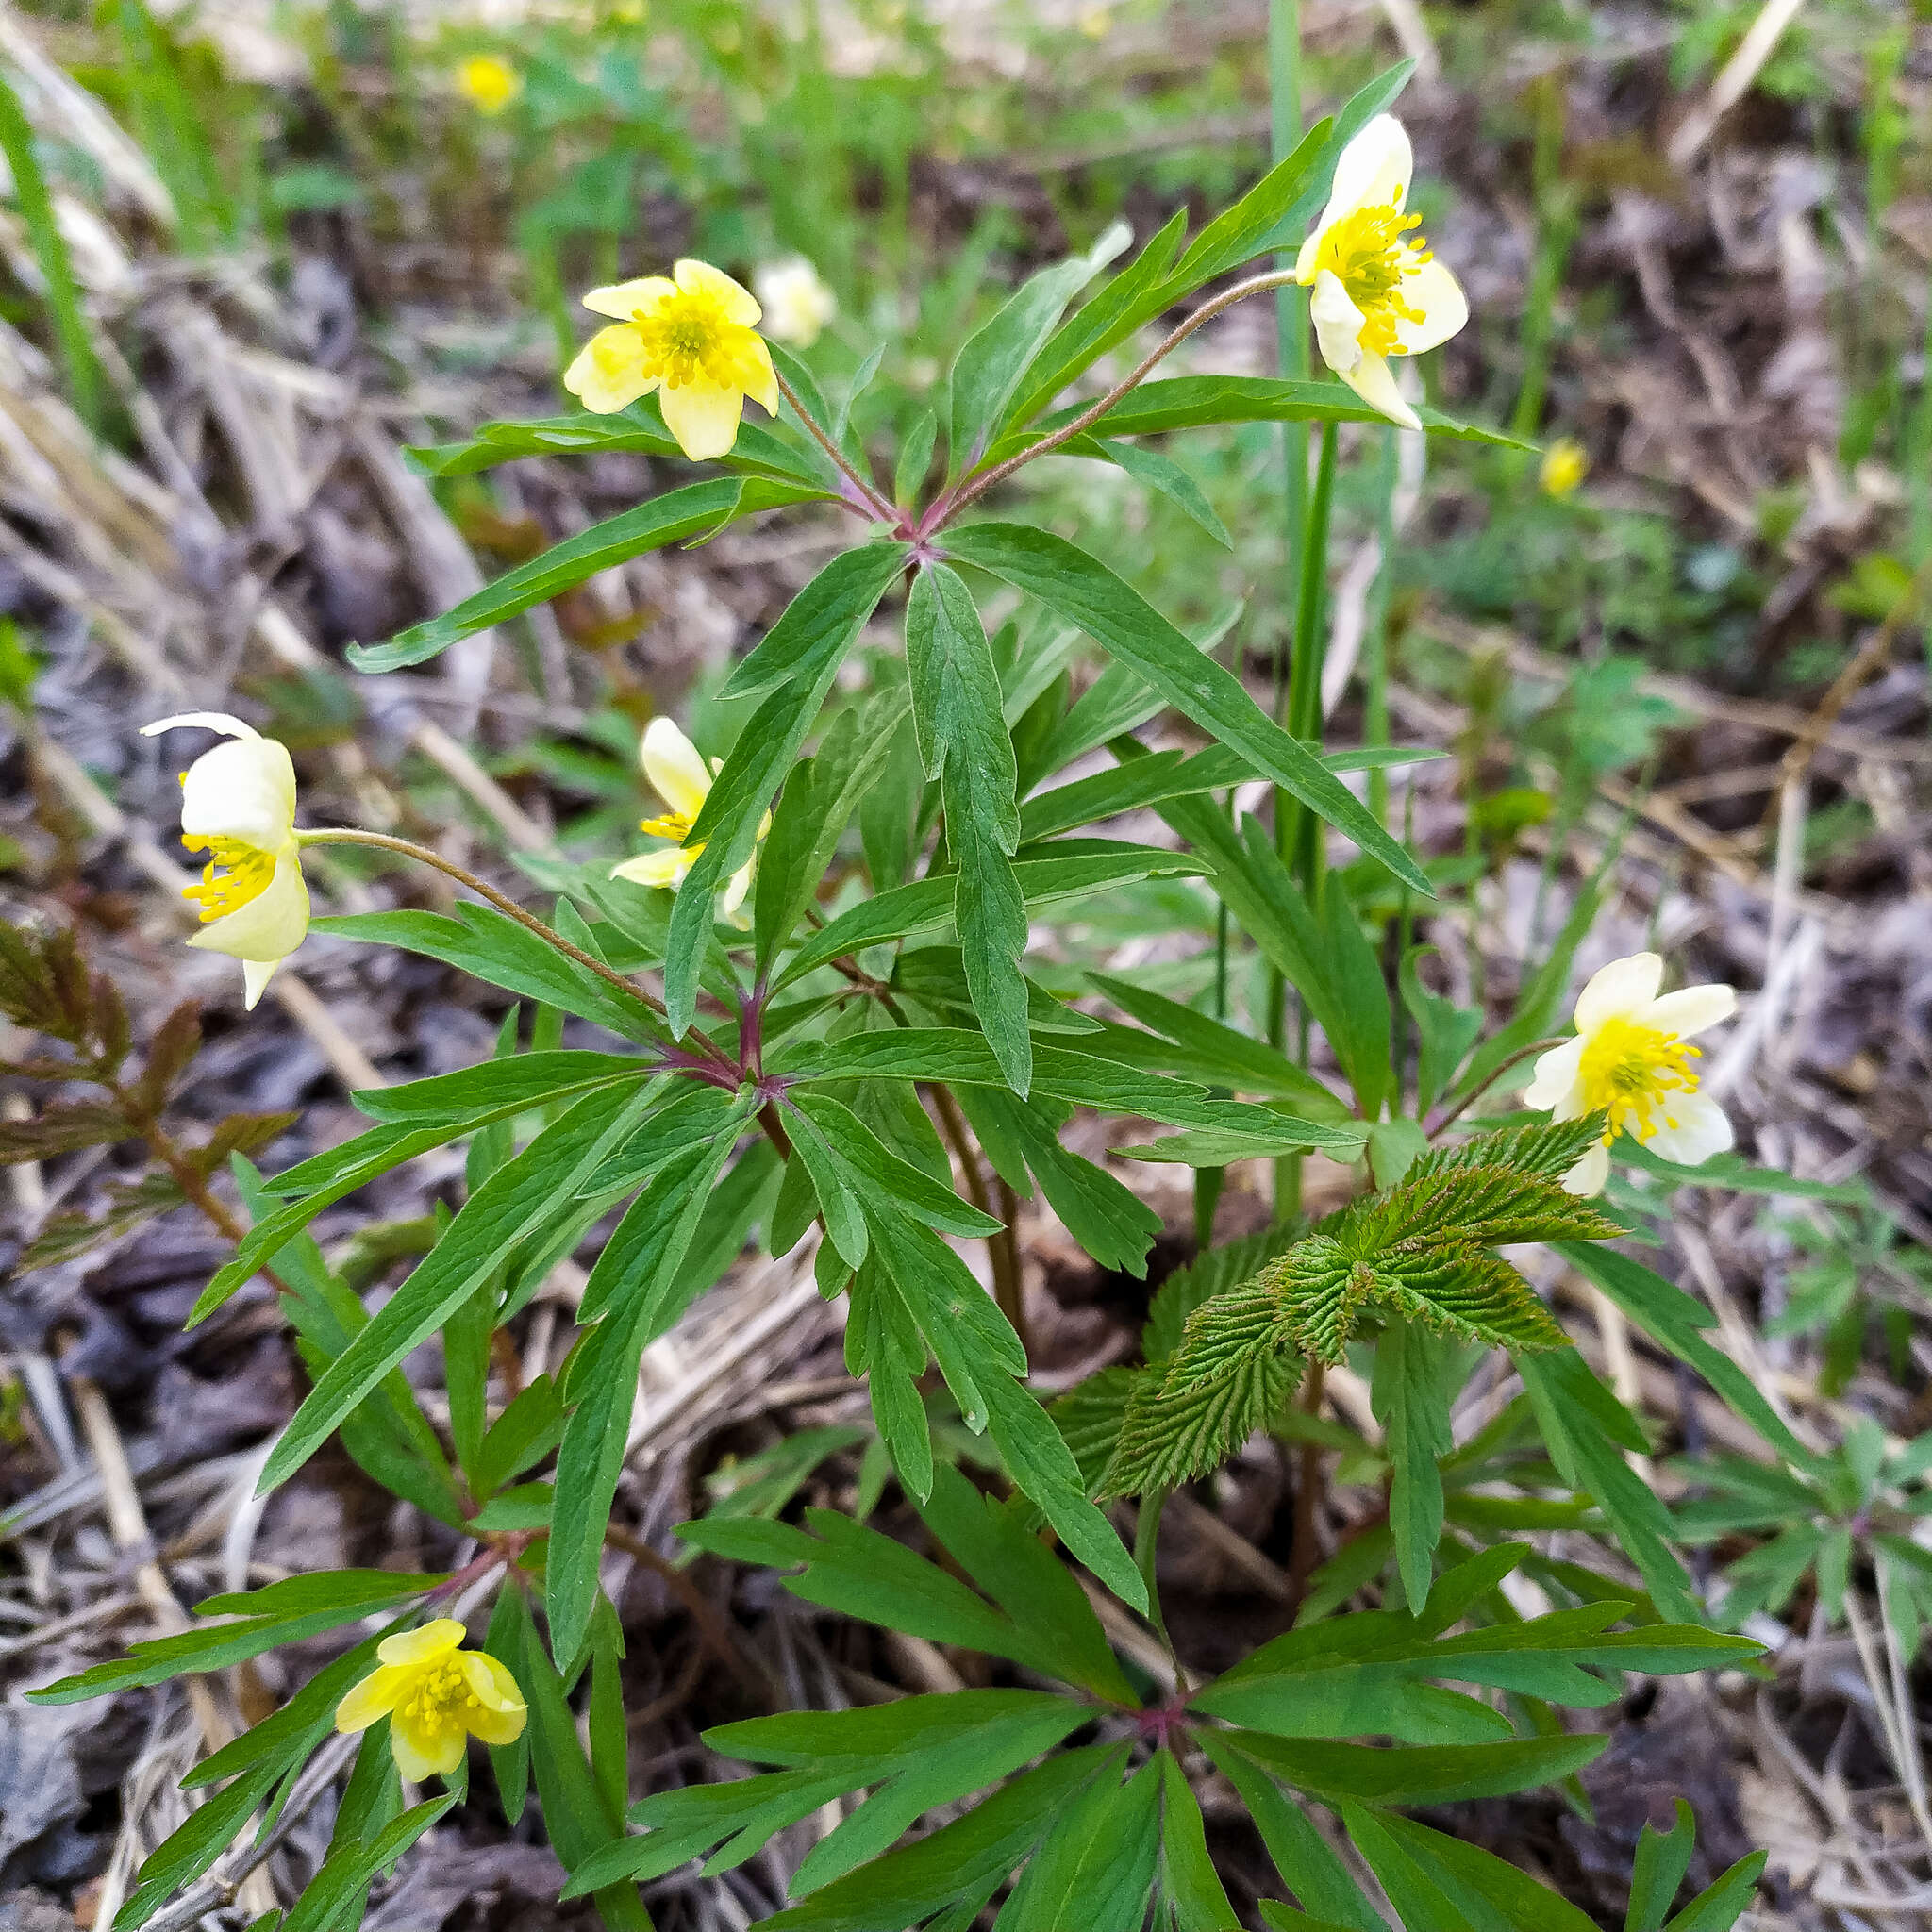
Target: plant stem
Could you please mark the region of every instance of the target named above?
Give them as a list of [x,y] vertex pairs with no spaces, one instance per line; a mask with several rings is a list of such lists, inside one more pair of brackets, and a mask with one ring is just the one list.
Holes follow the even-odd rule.
[[[1316,1537],[1324,1487],[1321,1446],[1311,1441],[1300,1444],[1293,1510],[1292,1542],[1288,1572],[1289,1607],[1291,1620],[1300,1608],[1317,1563]],[[1325,1383],[1325,1366],[1318,1361],[1312,1364],[1300,1405],[1303,1413],[1312,1418],[1320,1413]]]
[[[1398,450],[1395,428],[1391,425],[1382,430],[1379,472],[1377,481],[1379,564],[1370,594],[1362,643],[1365,741],[1371,749],[1386,749],[1390,742],[1388,630],[1395,538],[1394,500],[1399,480]],[[1378,821],[1386,826],[1390,808],[1390,782],[1387,768],[1374,768],[1368,775],[1368,800]]]
[[[1196,1246],[1204,1252],[1210,1246],[1215,1213],[1224,1186],[1225,1167],[1205,1167],[1195,1169],[1194,1192],[1194,1216]],[[1215,955],[1214,1018],[1224,1023],[1227,1015],[1230,923],[1226,903],[1217,901]],[[1231,825],[1234,818],[1234,793],[1231,789],[1225,798],[1224,812]]]
[[935,1082],[930,1088],[945,1138],[958,1164],[970,1203],[981,1212],[1004,1221],[1000,1232],[986,1237],[996,1302],[1025,1347],[1029,1341],[1021,1292],[1016,1247],[1012,1238],[1012,1222],[1017,1216],[1017,1200],[1011,1189],[996,1174],[1000,1203],[997,1212],[958,1101],[945,1085]]
[[[875,517],[896,526],[901,526],[904,521],[900,511],[888,504],[857,471],[839,449],[827,432],[818,424],[782,375],[774,369],[774,374],[777,387],[809,434]],[[856,510],[861,504],[853,504]]]
[[1431,1141],[1438,1139],[1451,1125],[1510,1068],[1526,1058],[1563,1044],[1570,1036],[1552,1036],[1531,1043],[1512,1053],[1502,1061],[1427,1132],[1426,1138]]
[[1147,1617],[1174,1666],[1177,1695],[1186,1696],[1189,1683],[1167,1627],[1160,1602],[1157,1574],[1157,1551],[1159,1526],[1170,1491],[1163,1487],[1149,1491],[1141,1500],[1136,1522],[1134,1558],[1144,1584],[1148,1602]]

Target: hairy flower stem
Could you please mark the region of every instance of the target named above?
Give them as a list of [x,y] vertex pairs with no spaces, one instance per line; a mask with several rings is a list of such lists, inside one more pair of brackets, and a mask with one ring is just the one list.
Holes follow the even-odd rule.
[[1472,1105],[1493,1086],[1503,1074],[1524,1059],[1561,1045],[1569,1036],[1552,1036],[1535,1041],[1509,1055],[1432,1127],[1427,1130],[1426,1138],[1432,1141],[1440,1138]]
[[844,479],[858,493],[859,500],[848,506],[862,514],[868,510],[876,518],[898,526],[903,521],[900,511],[888,504],[856,469],[839,449],[827,432],[817,423],[795,391],[774,367],[774,374],[777,387],[808,433],[819,445]]
[[[431,849],[395,836],[346,827],[326,827],[296,832],[301,844],[348,843],[390,851],[436,869],[463,885],[566,958],[594,974],[661,1025],[665,1019],[663,1008],[638,986],[572,942],[483,879]],[[691,1037],[698,1042],[698,1063],[708,1063],[719,1073],[729,1074],[735,1087],[739,1071],[707,1037],[693,1029]]]

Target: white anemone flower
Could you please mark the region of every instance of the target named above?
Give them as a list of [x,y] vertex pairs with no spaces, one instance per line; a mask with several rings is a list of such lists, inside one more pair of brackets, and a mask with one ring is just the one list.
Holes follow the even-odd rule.
[[801,257],[762,266],[754,277],[754,289],[764,309],[764,332],[772,339],[797,348],[810,347],[836,312],[836,299],[809,261]]
[[[665,814],[640,822],[642,831],[675,842],[637,856],[613,867],[611,875],[653,888],[678,889],[704,848],[704,841],[692,845],[684,843],[705,803],[723,760],[708,761],[676,724],[666,717],[657,717],[647,725],[640,748],[640,760],[647,779],[669,808]],[[756,865],[756,854],[728,881],[720,900],[724,915],[736,919],[750,888]],[[769,812],[759,825],[758,837],[762,840],[771,824]]]
[[1576,1037],[1540,1056],[1523,1098],[1527,1108],[1551,1109],[1555,1121],[1570,1121],[1602,1109],[1607,1116],[1605,1135],[1564,1176],[1564,1186],[1574,1194],[1595,1195],[1607,1179],[1610,1143],[1623,1131],[1671,1161],[1694,1166],[1734,1145],[1732,1125],[1715,1101],[1698,1091],[1699,1079],[1690,1063],[1702,1057],[1690,1039],[1736,1013],[1736,994],[1730,986],[1707,983],[1658,996],[1664,963],[1658,955],[1647,952],[1612,961],[1591,978],[1576,1002]]
[[143,727],[143,736],[187,726],[220,732],[226,741],[197,758],[182,775],[182,844],[192,852],[206,851],[209,856],[200,882],[183,889],[204,925],[188,943],[237,958],[243,967],[246,1008],[253,1009],[280,962],[301,945],[308,927],[310,908],[294,826],[296,777],[288,749],[226,713],[198,712],[175,715]]
[[1339,158],[1327,208],[1299,252],[1295,278],[1311,289],[1310,316],[1324,362],[1367,403],[1402,426],[1419,431],[1422,422],[1399,392],[1388,358],[1432,349],[1460,330],[1468,320],[1468,301],[1453,275],[1434,258],[1416,229],[1421,217],[1403,212],[1414,167],[1410,141],[1400,121],[1384,113],[1374,118],[1348,142]]

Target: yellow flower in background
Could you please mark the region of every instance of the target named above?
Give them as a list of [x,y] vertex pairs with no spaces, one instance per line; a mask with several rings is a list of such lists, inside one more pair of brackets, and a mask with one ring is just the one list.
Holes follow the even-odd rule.
[[[665,814],[641,822],[641,831],[675,842],[620,862],[609,875],[654,888],[678,889],[704,847],[703,841],[690,847],[682,843],[701,811],[722,760],[707,761],[682,731],[669,718],[658,717],[647,726],[641,744],[640,761],[650,783],[670,808]],[[756,856],[731,876],[722,896],[722,908],[726,917],[736,917],[748,892],[755,873]],[[758,838],[762,841],[772,823],[768,812],[758,827]]]
[[725,456],[734,444],[746,394],[775,416],[780,397],[769,350],[754,328],[763,313],[758,301],[737,282],[707,263],[689,258],[675,262],[673,277],[652,276],[588,291],[582,303],[597,313],[619,318],[616,325],[601,329],[573,360],[563,378],[564,386],[595,413],[613,413],[652,391],[658,391],[665,423],[688,458],[698,461]]
[[754,277],[757,295],[763,306],[765,333],[772,339],[801,349],[811,345],[836,312],[837,301],[808,259],[797,258],[762,266]]
[[1579,996],[1574,1012],[1575,1038],[1538,1058],[1523,1102],[1531,1108],[1550,1108],[1555,1121],[1574,1120],[1601,1109],[1608,1116],[1604,1137],[1563,1178],[1573,1194],[1594,1195],[1607,1180],[1610,1143],[1623,1131],[1671,1161],[1693,1166],[1733,1146],[1732,1125],[1717,1104],[1698,1091],[1699,1078],[1690,1063],[1703,1056],[1690,1038],[1733,1016],[1738,1002],[1731,987],[1714,984],[1688,988],[1658,997],[1664,961],[1648,952],[1613,961],[1591,977]]
[[398,1770],[405,1778],[416,1783],[432,1774],[447,1777],[461,1765],[469,1734],[495,1746],[508,1744],[521,1736],[526,1722],[526,1704],[510,1671],[488,1653],[461,1650],[466,1632],[461,1622],[445,1617],[384,1640],[377,1649],[379,1667],[348,1691],[336,1709],[335,1727],[341,1733],[361,1732],[386,1715],[391,1719],[391,1746]]
[[243,964],[246,1007],[252,1010],[281,960],[300,947],[309,924],[309,901],[293,826],[297,784],[288,749],[228,714],[197,712],[174,716],[143,727],[142,736],[188,726],[217,731],[229,741],[206,753],[182,774],[182,841],[187,850],[209,854],[200,883],[183,889],[206,928],[190,939],[189,945],[236,958]]
[[1416,229],[1421,217],[1403,213],[1414,164],[1409,140],[1400,122],[1384,113],[1374,118],[1349,142],[1338,160],[1327,208],[1299,252],[1295,278],[1311,289],[1310,316],[1324,362],[1370,406],[1407,428],[1421,429],[1421,422],[1398,391],[1389,358],[1426,351],[1457,333],[1468,320],[1467,299],[1452,274],[1433,257]]
[[485,115],[495,115],[508,107],[523,90],[522,78],[514,67],[503,58],[491,55],[476,55],[464,59],[456,70],[456,82],[458,92]]
[[1550,496],[1560,501],[1568,498],[1583,481],[1590,468],[1589,458],[1582,445],[1573,438],[1558,438],[1550,444],[1543,458],[1540,471],[1540,486]]

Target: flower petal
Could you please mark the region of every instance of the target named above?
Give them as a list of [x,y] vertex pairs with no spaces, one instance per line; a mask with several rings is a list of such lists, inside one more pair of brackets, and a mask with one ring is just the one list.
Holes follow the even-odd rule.
[[749,365],[746,374],[754,378],[746,383],[746,392],[770,414],[775,416],[778,412],[780,393],[768,345],[761,337],[751,335],[744,347],[744,357]]
[[470,1731],[491,1745],[504,1745],[514,1741],[523,1733],[526,1721],[526,1707],[512,1674],[496,1659],[484,1653],[465,1652],[461,1659],[470,1687],[477,1701],[478,1708],[467,1712],[465,1721]]
[[1565,1191],[1576,1196],[1591,1197],[1600,1193],[1607,1179],[1609,1169],[1609,1151],[1600,1141],[1591,1145],[1572,1168],[1562,1176],[1560,1184]]
[[254,727],[230,714],[219,712],[191,712],[172,716],[142,727],[141,735],[151,736],[175,728],[192,727],[212,730],[230,738],[256,739],[260,735]]
[[750,328],[761,320],[762,310],[757,299],[738,282],[710,264],[696,258],[680,258],[674,266],[675,281],[679,291],[709,298],[720,305],[728,322]]
[[675,284],[668,277],[657,275],[633,279],[617,285],[608,285],[591,290],[581,297],[582,306],[597,313],[626,321],[675,292]]
[[1469,312],[1467,298],[1453,274],[1441,261],[1431,258],[1404,276],[1399,291],[1406,303],[1423,312],[1421,323],[1396,318],[1396,341],[1404,351],[1413,354],[1429,350],[1457,334],[1467,323]]
[[408,1724],[399,1717],[391,1720],[391,1740],[392,1755],[402,1777],[417,1784],[432,1774],[446,1778],[456,1772],[465,1757],[467,1738],[463,1727],[458,1724],[430,1731]]
[[1345,376],[1363,358],[1360,339],[1365,321],[1364,313],[1351,298],[1340,278],[1330,270],[1324,270],[1314,279],[1310,300],[1310,317],[1324,363],[1338,374]]
[[688,820],[696,820],[711,789],[713,774],[695,746],[671,718],[661,715],[650,720],[640,744],[640,763],[650,784],[674,810]]
[[279,959],[265,961],[245,959],[242,962],[244,977],[244,1010],[251,1011],[255,1008],[281,962]]
[[339,1703],[335,1715],[335,1729],[341,1733],[358,1733],[393,1710],[404,1688],[415,1673],[407,1665],[383,1664],[353,1687]]
[[696,855],[679,847],[668,847],[638,855],[612,867],[609,877],[630,881],[650,888],[675,890],[689,872]]
[[1338,158],[1329,202],[1317,226],[1317,234],[1361,207],[1402,206],[1413,173],[1413,150],[1404,125],[1394,116],[1385,113],[1372,118],[1346,145]]
[[720,909],[723,916],[736,924],[746,924],[740,912],[754,878],[755,858],[731,875],[721,897]]
[[[298,949],[307,935],[310,912],[310,902],[299,858],[292,850],[278,857],[271,880],[261,892],[233,911],[198,929],[187,941],[188,945],[270,967]],[[251,1008],[260,993],[258,986],[247,1002]]]
[[1363,352],[1353,370],[1336,372],[1371,407],[1402,427],[1420,432],[1422,425],[1410,405],[1402,397],[1388,361],[1380,355]]
[[1690,1166],[1696,1166],[1714,1155],[1730,1149],[1734,1143],[1733,1126],[1718,1103],[1699,1091],[1684,1095],[1669,1095],[1668,1110],[1675,1124],[1662,1126],[1647,1138],[1645,1144],[1663,1158]]
[[1658,954],[1647,952],[1614,960],[1598,971],[1581,991],[1574,1011],[1574,1023],[1579,1034],[1591,1034],[1610,1019],[1631,1017],[1655,1000],[1663,972],[1663,961]]
[[636,328],[625,323],[599,330],[580,351],[564,373],[562,385],[594,413],[615,413],[658,386],[659,377],[646,373],[642,341]]
[[1557,1107],[1576,1083],[1585,1041],[1578,1036],[1540,1056],[1534,1062],[1532,1075],[1521,1096],[1523,1106],[1534,1109],[1549,1109]]
[[467,1633],[462,1623],[449,1618],[437,1618],[412,1630],[398,1633],[384,1640],[376,1651],[381,1663],[394,1665],[418,1665],[432,1661],[460,1646]]
[[731,387],[698,382],[661,390],[660,404],[665,423],[687,458],[694,461],[715,459],[728,454],[734,445],[741,415],[744,391]]
[[1688,1039],[1733,1017],[1737,1009],[1737,995],[1731,987],[1718,983],[1681,989],[1654,1000],[1642,1015],[1642,1023],[1679,1040]]
[[221,837],[236,839],[261,851],[277,852],[290,839],[296,807],[296,780],[290,754],[278,741],[253,735],[221,743],[193,761],[183,777],[182,827],[184,836],[194,838]]

